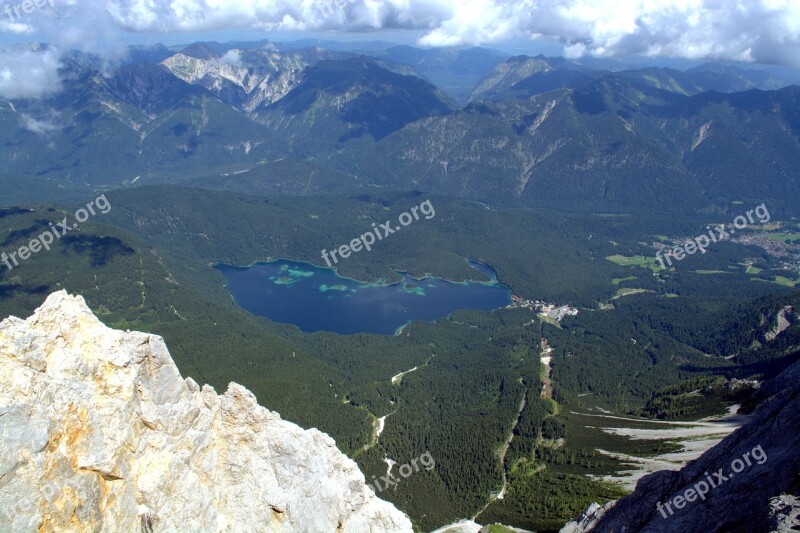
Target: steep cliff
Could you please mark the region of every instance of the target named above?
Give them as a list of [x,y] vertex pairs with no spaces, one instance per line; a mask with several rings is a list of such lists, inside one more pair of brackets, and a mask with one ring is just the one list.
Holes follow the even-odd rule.
[[800,361],[763,385],[760,392],[762,403],[750,422],[724,439],[717,445],[679,471],[661,471],[642,478],[629,496],[601,507],[593,504],[577,522],[567,524],[561,533],[602,532],[681,532],[694,531],[715,532],[730,531],[763,532],[770,531],[787,532],[800,530],[800,441]]
[[162,340],[154,335],[110,330],[94,316],[81,298],[55,292],[27,321],[11,317],[0,323],[0,531],[296,531],[345,532],[412,531],[411,523],[403,513],[374,495],[354,462],[339,452],[331,438],[316,430],[304,430],[258,405],[251,392],[233,383],[223,395],[181,377]]

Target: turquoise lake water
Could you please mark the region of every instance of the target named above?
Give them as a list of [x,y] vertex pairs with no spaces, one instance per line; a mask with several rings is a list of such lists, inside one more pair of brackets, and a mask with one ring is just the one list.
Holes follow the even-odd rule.
[[510,291],[496,281],[495,273],[490,267],[470,261],[471,266],[491,277],[492,282],[471,282],[455,283],[433,277],[416,280],[403,273],[403,281],[392,284],[370,284],[339,276],[334,270],[320,268],[310,264],[284,260],[276,260],[247,267],[215,266],[227,279],[226,287],[240,306],[253,314],[266,317],[276,322],[296,324],[304,332],[330,331],[342,334],[364,333],[393,334],[401,327],[412,321],[430,321],[447,316],[458,309],[495,310],[510,303]]

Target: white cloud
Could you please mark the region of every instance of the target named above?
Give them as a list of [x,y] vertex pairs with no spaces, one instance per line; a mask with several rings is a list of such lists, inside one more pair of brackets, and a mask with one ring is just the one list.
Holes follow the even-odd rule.
[[175,0],[157,3],[150,0],[111,0],[107,6],[108,13],[119,26],[134,31],[163,32],[193,32],[240,28],[272,30],[313,30],[336,29],[352,31],[376,30],[384,28],[397,28],[414,29],[435,27],[441,20],[453,16],[457,3],[448,0],[239,0],[232,2],[221,0]]
[[64,0],[38,18],[24,21],[26,25],[34,25],[64,49],[75,45],[95,51],[108,50],[108,42],[119,42],[122,32],[168,33],[244,29],[255,30],[367,32],[384,29],[403,29],[422,31],[421,45],[436,46],[496,43],[524,36],[536,39],[551,39],[563,43],[565,54],[571,57],[587,54],[599,56],[655,55],[705,59],[734,59],[800,66],[800,0],[234,0]]
[[42,120],[23,114],[21,117],[21,127],[25,129],[40,135],[46,135],[57,131],[61,128],[52,121],[46,120]]
[[524,35],[536,38],[546,37],[562,41],[568,55],[589,54],[601,56],[619,56],[635,54],[717,59],[731,59],[800,65],[800,2],[793,0],[442,0],[241,0],[232,3],[222,0],[173,0],[166,2],[147,0],[113,0],[108,9],[117,24],[132,31],[199,31],[232,28],[298,30],[326,30],[365,31],[385,28],[426,30],[419,44],[430,46],[494,43]]
[[6,33],[23,34],[32,33],[35,29],[30,25],[10,20],[0,19],[0,33]]
[[532,37],[548,37],[563,42],[566,56],[576,57],[585,54],[608,56],[642,55],[681,57],[695,59],[729,59],[800,66],[800,2],[787,0],[617,0],[560,0],[545,2],[531,0],[512,2],[474,0],[469,4],[471,13],[460,13],[423,37],[421,43],[434,46],[445,44],[474,44],[501,40],[522,33]]
[[10,49],[0,49],[0,98],[10,99],[19,98],[38,98],[60,91],[61,85],[58,70],[60,66],[59,52],[55,49],[8,48]]
[[241,54],[240,50],[233,49],[226,52],[220,59],[220,63],[226,65],[239,66],[241,63]]

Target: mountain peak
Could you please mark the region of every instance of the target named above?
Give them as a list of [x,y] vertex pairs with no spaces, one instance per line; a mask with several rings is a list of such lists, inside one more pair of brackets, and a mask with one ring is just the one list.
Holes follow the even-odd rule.
[[28,320],[11,317],[0,323],[0,434],[5,435],[0,457],[4,482],[0,495],[3,522],[15,530],[244,530],[325,531],[412,531],[410,520],[392,505],[377,498],[352,460],[340,453],[330,437],[314,429],[304,430],[258,405],[252,392],[232,383],[224,395],[217,395],[213,388],[182,379],[162,339],[150,334],[116,331],[101,324],[81,298],[62,291],[52,294]]

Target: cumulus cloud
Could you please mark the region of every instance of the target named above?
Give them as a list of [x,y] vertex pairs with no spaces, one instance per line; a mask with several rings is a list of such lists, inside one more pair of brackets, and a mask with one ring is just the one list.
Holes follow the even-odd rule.
[[800,66],[800,3],[792,0],[617,0],[613,2],[593,0],[577,0],[506,2],[486,0],[473,0],[474,9],[464,10],[423,37],[420,43],[432,46],[490,42],[523,35],[535,38],[551,38],[563,43],[565,56],[577,57],[587,54],[606,57],[636,55],[679,57],[694,59],[724,59]]
[[219,0],[173,0],[157,3],[150,0],[111,0],[107,6],[108,12],[121,27],[134,31],[161,32],[193,32],[240,28],[271,30],[315,30],[336,29],[348,31],[380,30],[385,28],[404,29],[433,28],[443,20],[452,17],[459,4],[453,0],[241,0],[234,2]]
[[296,30],[325,30],[364,31],[382,29],[412,29],[426,31],[419,44],[427,46],[441,46],[494,43],[523,36],[554,39],[563,43],[566,54],[574,57],[586,54],[605,56],[643,55],[754,61],[800,66],[800,3],[795,0],[592,0],[273,0],[240,0],[233,2],[218,0],[174,0],[156,3],[149,0],[113,0],[107,10],[120,27],[135,31],[200,31],[233,28]]
[[[55,33],[62,48],[80,44],[84,48],[96,42],[99,49],[125,32],[168,33],[243,29],[256,30],[369,32],[385,29],[403,29],[423,32],[419,44],[426,46],[441,46],[496,43],[520,37],[555,40],[563,45],[565,55],[576,58],[582,55],[611,56],[641,55],[682,57],[696,59],[729,59],[800,66],[800,0],[316,0],[63,0],[43,16],[48,36]],[[20,26],[15,31],[28,31]]]
[[19,98],[39,98],[59,91],[61,86],[58,70],[60,66],[60,53],[54,48],[41,49],[37,48],[9,48],[0,50],[0,98],[10,99]]

